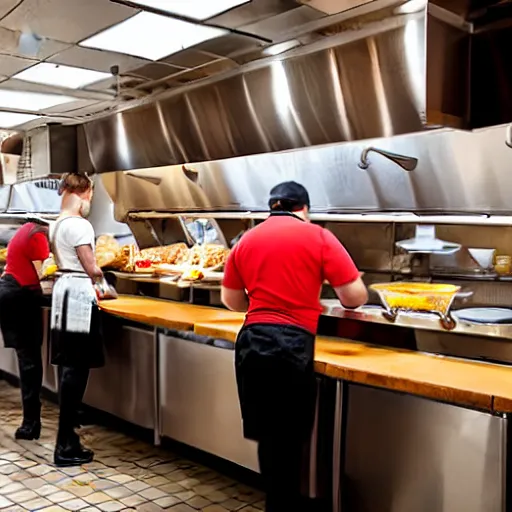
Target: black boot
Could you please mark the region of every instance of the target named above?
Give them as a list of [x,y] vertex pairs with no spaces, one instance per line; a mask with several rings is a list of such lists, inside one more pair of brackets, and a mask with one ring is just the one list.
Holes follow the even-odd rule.
[[78,436],[75,432],[68,441],[58,440],[54,455],[54,462],[57,467],[69,467],[78,466],[92,462],[94,455],[93,451],[84,448],[81,444]]
[[37,440],[40,438],[41,430],[41,421],[30,421],[24,420],[21,426],[16,430],[15,435],[15,439],[20,440],[26,440],[30,441],[33,440]]

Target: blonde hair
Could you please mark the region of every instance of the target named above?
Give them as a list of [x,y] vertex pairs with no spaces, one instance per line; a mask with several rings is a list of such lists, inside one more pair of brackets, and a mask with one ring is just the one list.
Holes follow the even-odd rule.
[[93,188],[93,183],[91,179],[85,174],[73,173],[64,174],[60,183],[59,190],[59,194],[61,195],[65,192],[78,194],[82,194],[89,191]]

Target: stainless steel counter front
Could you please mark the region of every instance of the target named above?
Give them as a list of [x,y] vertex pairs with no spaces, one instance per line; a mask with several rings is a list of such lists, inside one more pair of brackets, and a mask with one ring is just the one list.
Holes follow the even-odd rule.
[[225,349],[172,336],[159,334],[160,365],[159,369],[160,381],[159,388],[161,424],[161,434],[191,446],[233,462],[254,471],[258,471],[256,444],[243,438],[241,415],[239,406],[234,368],[234,352],[232,343]]
[[121,321],[105,315],[105,367],[93,370],[92,369],[84,401],[88,405],[144,428],[156,430],[157,426],[156,402],[157,354],[155,332],[154,328],[134,327],[130,325],[126,325]]
[[383,308],[376,306],[365,306],[352,310],[343,308],[337,299],[327,299],[321,301],[324,316],[334,317],[386,325],[392,325],[414,329],[433,331],[438,331],[451,334],[462,334],[483,337],[506,339],[512,340],[512,324],[479,324],[466,322],[457,320],[454,329],[448,331],[442,327],[439,316],[433,314],[423,313],[399,313],[395,322],[391,322],[382,315]]
[[348,404],[345,408],[346,422],[344,458],[341,462],[343,508],[334,510],[357,512],[459,512],[506,512],[506,468],[508,419],[481,412],[411,396],[350,384],[347,387]]

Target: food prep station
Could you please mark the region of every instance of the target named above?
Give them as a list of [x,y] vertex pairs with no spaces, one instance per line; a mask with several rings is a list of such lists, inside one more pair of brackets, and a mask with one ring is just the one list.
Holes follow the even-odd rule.
[[[94,174],[95,190],[90,219],[97,235],[109,241],[101,251],[107,280],[117,288],[121,298],[103,302],[106,366],[92,371],[85,404],[151,432],[157,445],[166,437],[257,473],[256,446],[243,438],[234,370],[234,343],[244,316],[223,309],[220,299],[221,268],[197,269],[185,279],[156,272],[150,261],[134,272],[138,250],[175,247],[232,246],[244,232],[266,219],[268,190],[283,180],[295,180],[307,186],[312,200],[311,219],[337,236],[353,257],[371,291],[368,305],[352,311],[342,307],[329,286],[324,286],[316,358],[318,390],[316,417],[304,482],[308,494],[328,500],[333,512],[512,512],[512,436],[512,225],[511,188],[512,129],[506,129],[502,105],[510,90],[497,91],[486,62],[494,62],[483,36],[494,37],[499,30],[473,27],[456,13],[430,3],[406,12],[392,2],[369,4],[338,15],[331,28],[312,17],[310,33],[281,58],[265,57],[218,76],[198,73],[203,83],[180,87],[157,100],[103,114],[62,130],[46,126],[49,149],[33,161],[77,162],[77,170]],[[17,226],[35,216],[53,220],[59,212],[58,177],[44,176],[0,188],[0,245],[5,246]],[[44,389],[58,393],[57,371],[49,361],[49,294],[44,312]],[[17,377],[15,353],[0,348],[0,371]],[[401,282],[424,289],[422,293],[395,294],[380,285]],[[469,66],[474,77],[486,76],[485,83],[469,84]],[[498,109],[483,101],[491,95],[501,102]],[[127,256],[128,266],[111,264]],[[111,249],[121,258],[104,258]],[[46,293],[51,293],[51,279],[44,282]],[[503,42],[488,47],[508,48]]]
[[[366,366],[341,379],[317,358],[319,391],[316,424],[312,440],[307,483],[311,495],[328,496],[334,510],[374,510],[386,503],[386,510],[402,512],[426,506],[428,510],[507,511],[509,495],[507,489],[510,404],[500,408],[489,390],[489,403],[471,400],[472,392],[454,378],[455,395],[425,392],[427,382],[441,389],[443,365],[439,376],[420,373],[415,385],[390,383],[404,349],[441,362],[458,362],[465,374],[480,366],[512,373],[512,322],[484,323],[459,319],[460,312],[473,307],[507,307],[511,281],[490,268],[481,268],[467,250],[484,244],[506,255],[509,229],[503,219],[464,218],[442,217],[435,225],[438,236],[461,245],[455,256],[450,253],[447,264],[440,255],[407,253],[399,242],[413,237],[417,224],[433,219],[389,214],[371,217],[315,212],[312,219],[334,232],[352,253],[368,285],[385,282],[442,282],[462,291],[450,301],[452,326],[437,314],[400,310],[391,315],[378,294],[372,291],[369,305],[355,310],[344,310],[327,285],[322,294],[323,313],[318,338],[343,341],[345,349],[329,348],[330,357],[356,357],[357,347],[380,346],[391,363],[386,373],[379,375],[370,358]],[[243,439],[234,372],[234,339],[244,317],[220,308],[219,283],[191,282],[186,288],[163,276],[105,270],[107,277],[122,294],[120,300],[104,302],[106,367],[93,371],[85,401],[90,406],[153,432],[156,444],[166,437],[258,472],[255,444]],[[127,223],[140,248],[195,242],[194,233],[212,232],[211,239],[223,243],[265,219],[265,212],[226,213],[218,212],[135,211],[127,214]],[[54,393],[58,391],[57,372],[49,363],[49,308],[45,308],[44,387]],[[3,349],[0,370],[15,376],[17,372],[13,352]],[[5,213],[2,221],[8,231],[33,214]],[[126,173],[118,173],[116,180],[126,180]],[[171,169],[158,169],[164,177]],[[188,229],[197,222],[200,230]],[[56,213],[45,213],[50,220]]]

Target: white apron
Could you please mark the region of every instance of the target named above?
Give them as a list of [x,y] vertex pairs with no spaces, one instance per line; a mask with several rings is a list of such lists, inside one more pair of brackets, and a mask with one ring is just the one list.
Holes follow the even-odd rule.
[[57,280],[53,288],[51,316],[51,329],[63,332],[86,334],[90,333],[93,306],[94,308],[97,304],[97,298],[92,281],[84,272],[68,271],[61,266],[59,256],[59,251],[56,243],[56,236],[61,222],[67,219],[62,219],[57,222],[50,241],[55,261],[62,274]]

